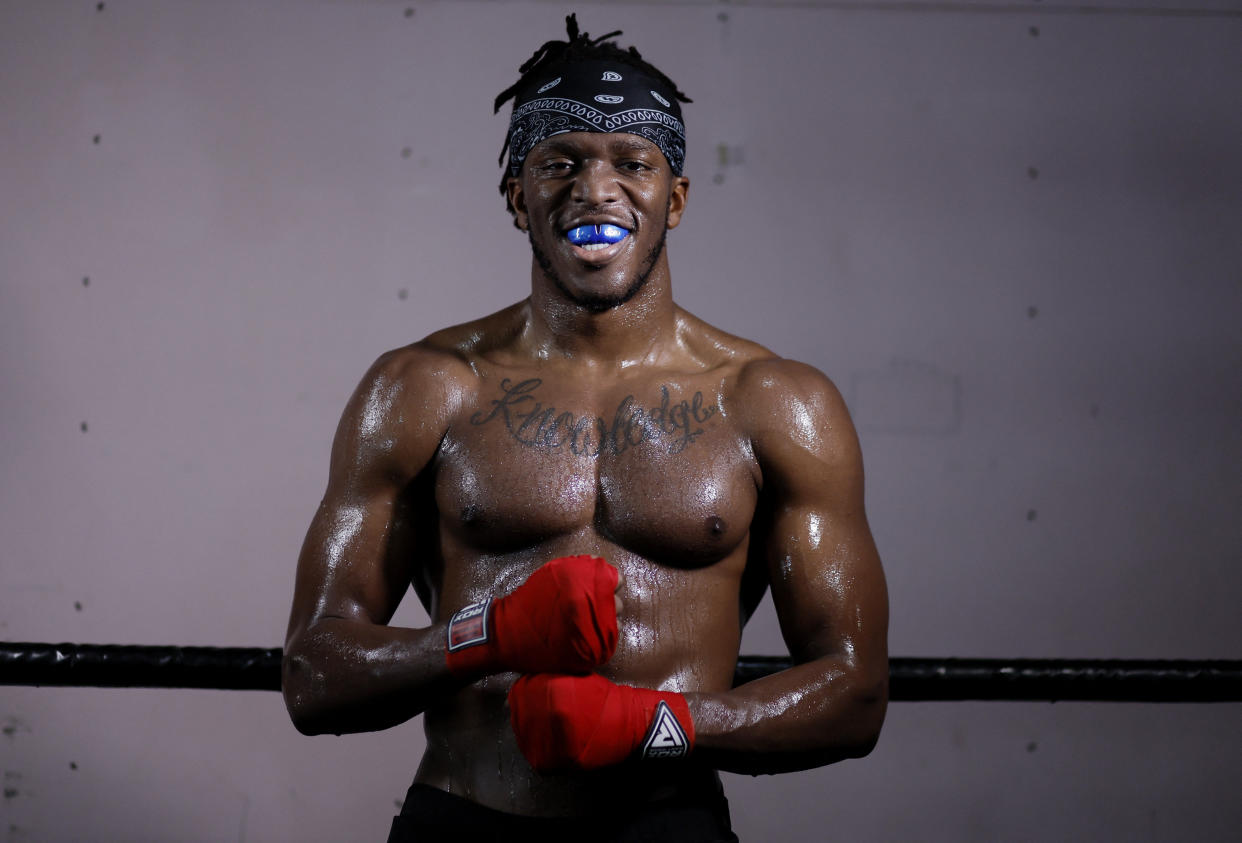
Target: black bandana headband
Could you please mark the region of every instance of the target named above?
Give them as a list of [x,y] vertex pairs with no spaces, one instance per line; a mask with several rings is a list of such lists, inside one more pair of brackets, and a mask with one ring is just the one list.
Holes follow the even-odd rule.
[[630,65],[617,61],[591,60],[563,64],[550,68],[515,97],[507,142],[509,154],[508,174],[517,178],[525,158],[538,143],[554,135],[571,132],[632,133],[645,138],[659,147],[677,177],[682,174],[685,155],[685,131],[676,94],[665,85]]

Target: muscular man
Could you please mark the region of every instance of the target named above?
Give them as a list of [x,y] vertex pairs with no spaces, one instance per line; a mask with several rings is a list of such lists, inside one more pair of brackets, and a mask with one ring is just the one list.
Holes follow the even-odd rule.
[[[865,516],[860,449],[841,396],[822,373],[707,325],[673,303],[664,237],[680,223],[687,201],[680,90],[636,53],[580,33],[571,16],[568,41],[545,44],[496,104],[514,98],[503,191],[517,227],[528,234],[533,252],[530,297],[508,308],[382,356],[365,376],[345,410],[333,445],[329,484],[301,552],[284,662],[284,695],[296,727],[308,734],[377,730],[425,714],[426,752],[390,839],[470,840],[517,832],[558,840],[733,840],[716,770],[771,773],[808,768],[867,753],[876,742],[887,701],[887,590]],[[794,667],[736,688],[731,687],[742,627],[769,587]],[[432,619],[427,628],[395,628],[387,623],[411,583]]]

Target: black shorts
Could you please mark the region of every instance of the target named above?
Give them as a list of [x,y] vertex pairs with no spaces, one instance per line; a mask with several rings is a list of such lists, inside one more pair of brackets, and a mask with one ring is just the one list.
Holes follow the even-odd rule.
[[583,817],[528,817],[491,809],[427,785],[416,783],[410,787],[400,814],[393,819],[388,843],[472,843],[476,841],[501,841],[538,840],[542,843],[583,842],[636,843],[643,841],[676,841],[680,843],[738,843],[731,829],[727,800],[720,792],[655,801],[637,806],[619,805],[606,815]]

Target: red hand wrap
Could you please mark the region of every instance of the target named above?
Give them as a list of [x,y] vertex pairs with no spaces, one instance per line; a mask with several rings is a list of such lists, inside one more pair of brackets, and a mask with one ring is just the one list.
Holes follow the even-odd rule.
[[509,596],[470,606],[456,613],[449,623],[446,662],[451,672],[460,677],[471,678],[503,671],[585,673],[608,661],[614,653],[618,637],[614,596],[619,577],[617,570],[599,557],[581,555],[554,559],[539,568]]
[[570,676],[541,674],[521,676],[509,692],[511,721],[519,747],[534,769],[544,772],[572,769],[591,769],[619,763],[637,753],[642,758],[680,757],[689,753],[694,743],[694,726],[683,694],[618,685],[598,675]]

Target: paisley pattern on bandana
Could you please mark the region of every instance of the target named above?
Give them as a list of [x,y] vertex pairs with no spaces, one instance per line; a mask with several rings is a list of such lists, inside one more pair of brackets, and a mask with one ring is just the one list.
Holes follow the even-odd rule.
[[[571,132],[620,132],[636,134],[649,140],[661,150],[675,175],[682,175],[685,157],[685,131],[676,94],[638,69],[622,63],[594,60],[562,65],[551,69],[515,97],[507,142],[509,153],[508,171],[512,177],[518,176],[525,158],[538,143],[554,135]],[[544,96],[553,89],[554,95]]]

